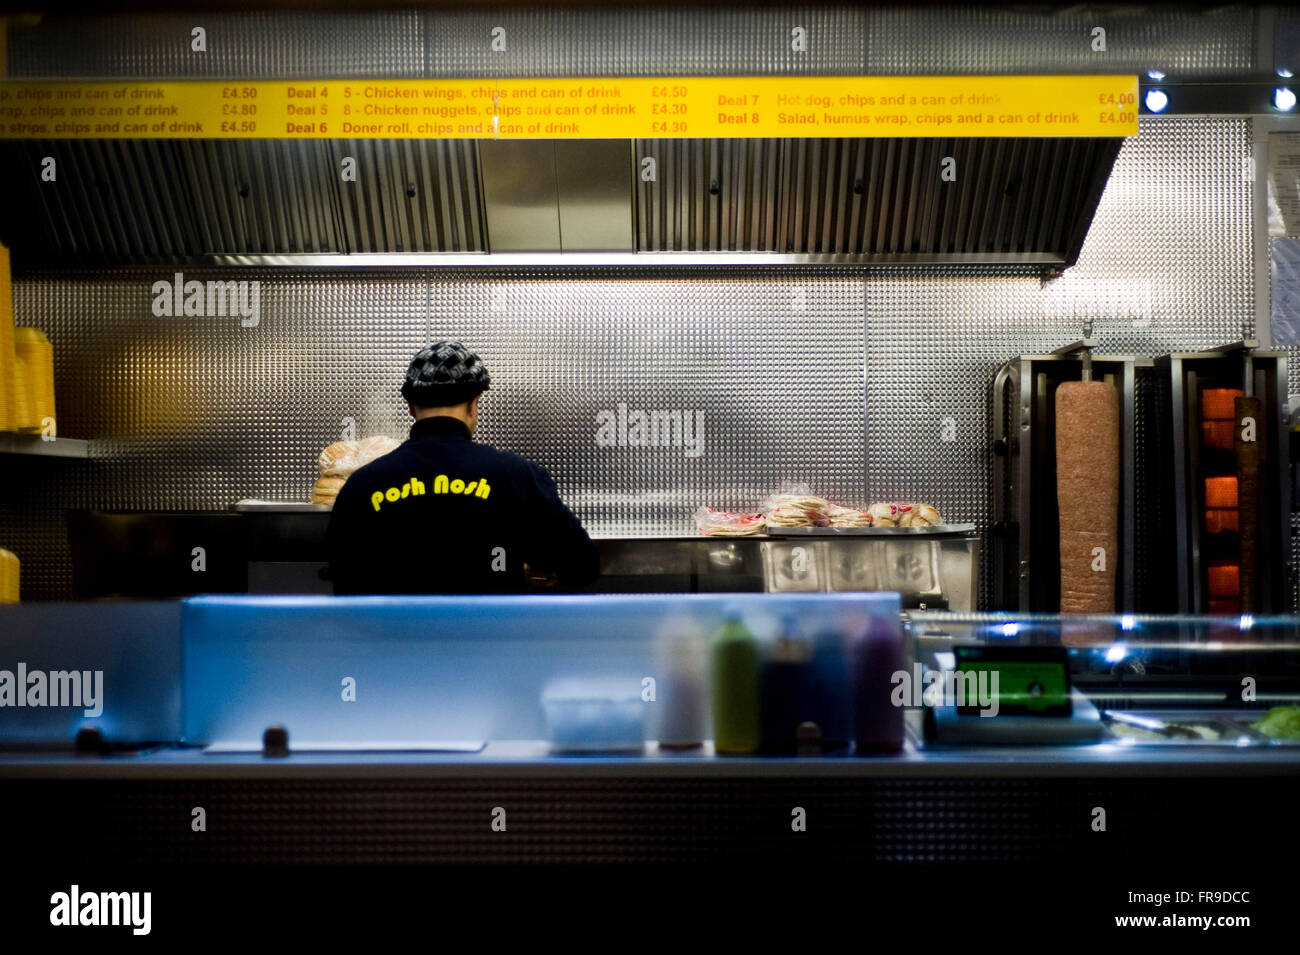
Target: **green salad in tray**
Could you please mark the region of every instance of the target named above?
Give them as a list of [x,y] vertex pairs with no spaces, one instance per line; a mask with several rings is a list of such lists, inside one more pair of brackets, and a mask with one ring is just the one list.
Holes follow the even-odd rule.
[[1286,705],[1272,708],[1260,719],[1251,725],[1254,729],[1272,738],[1300,740],[1300,705]]

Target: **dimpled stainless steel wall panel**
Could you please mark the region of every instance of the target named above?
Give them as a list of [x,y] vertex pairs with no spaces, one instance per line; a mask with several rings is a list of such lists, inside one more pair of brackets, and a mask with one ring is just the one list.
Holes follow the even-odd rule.
[[[862,500],[862,281],[845,273],[745,272],[664,275],[607,271],[588,278],[540,271],[484,276],[433,274],[431,336],[459,336],[481,353],[493,376],[493,390],[484,401],[482,439],[532,457],[550,470],[570,504],[595,534],[694,534],[691,514],[699,505],[755,511],[761,498],[785,481],[810,480],[821,492],[842,500]],[[681,411],[703,421],[703,448],[599,446],[596,417],[603,411],[618,415],[620,403],[630,412]]]
[[[1293,513],[1291,529],[1291,559],[1293,568],[1300,567],[1300,516]],[[1293,572],[1292,576],[1291,607],[1291,613],[1300,613],[1300,576]]]
[[[467,10],[396,11],[384,13],[280,12],[142,15],[127,20],[103,16],[47,16],[34,25],[15,23],[11,29],[9,64],[12,77],[131,77],[520,76],[1005,73],[1028,72],[1125,72],[1157,67],[1178,78],[1226,76],[1256,68],[1256,9],[1245,4],[1201,10],[1115,5],[1005,9],[973,7],[861,9],[846,7],[552,9],[524,9],[504,5]],[[208,52],[191,52],[190,31],[197,25],[208,30]],[[792,29],[804,27],[808,46],[801,53],[792,46]],[[1093,28],[1106,29],[1106,51],[1093,51]],[[493,29],[504,29],[503,49],[493,50]]]
[[[1133,72],[1156,68],[1175,78],[1225,76],[1256,68],[1255,29],[1257,10],[1245,4],[1211,9],[1179,9],[1173,6],[1078,5],[1054,10],[1048,7],[1009,9],[971,4],[958,7],[895,7],[868,11],[866,73],[893,75],[1103,72]],[[1093,50],[1095,28],[1105,30],[1105,51]]]
[[[661,9],[521,9],[503,6],[461,11],[430,10],[426,14],[427,76],[572,76],[834,74],[855,75],[864,63],[866,24],[862,11],[847,7],[776,7],[760,9],[692,7]],[[793,49],[793,28],[803,26],[808,42],[802,53]],[[504,49],[493,50],[493,30],[504,29]]]
[[[1082,320],[1091,317],[1101,353],[1155,355],[1234,341],[1253,320],[1250,215],[1252,181],[1243,172],[1251,143],[1249,122],[1236,119],[1143,119],[1139,136],[1125,142],[1077,265],[1044,287],[1038,278],[987,272],[902,270],[893,274],[872,273],[866,281],[867,467],[869,497],[929,500],[949,519],[974,522],[985,532],[989,513],[989,388],[998,365],[1019,354],[1043,354],[1080,337]],[[945,419],[951,419],[956,440],[941,440]],[[991,560],[986,550],[986,583]]]
[[[416,11],[357,13],[315,12],[256,12],[139,14],[130,16],[43,16],[36,24],[12,23],[9,30],[9,73],[11,78],[74,78],[121,77],[210,79],[220,78],[419,77],[424,65],[424,18]],[[191,50],[191,31],[197,26],[206,29],[206,53]]]

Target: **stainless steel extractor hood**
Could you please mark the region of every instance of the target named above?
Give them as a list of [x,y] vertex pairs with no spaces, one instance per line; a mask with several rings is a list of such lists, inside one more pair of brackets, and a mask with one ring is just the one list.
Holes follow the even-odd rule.
[[[388,264],[757,264],[906,265],[925,264],[1069,266],[1077,257],[1123,139],[752,139],[596,141],[328,140],[21,141],[0,143],[0,168],[10,185],[0,235],[21,264],[78,266],[152,263],[329,265]],[[41,181],[41,162],[48,155],[59,161],[57,182]],[[354,160],[355,182],[339,175],[345,159]]]
[[623,140],[518,141],[487,141],[478,146],[488,229],[493,252],[634,252],[631,152]]

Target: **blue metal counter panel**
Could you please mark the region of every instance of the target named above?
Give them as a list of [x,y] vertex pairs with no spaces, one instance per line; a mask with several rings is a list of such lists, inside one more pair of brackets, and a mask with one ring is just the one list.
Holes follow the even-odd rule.
[[[31,702],[37,683],[30,677],[43,673],[44,692],[42,704],[18,706],[6,696],[0,708],[0,741],[33,744],[69,744],[81,727],[95,727],[112,743],[168,742],[178,738],[180,730],[180,603],[172,602],[68,603],[0,604],[0,670],[9,672],[17,685],[20,665],[29,677],[23,690],[26,704]],[[53,678],[49,674],[81,674],[84,686],[74,687],[69,677]],[[80,701],[72,699],[75,689],[83,690]],[[0,684],[7,679],[0,671]]]
[[730,595],[490,597],[201,597],[185,601],[182,618],[183,645],[184,742],[195,744],[258,741],[268,725],[285,725],[293,742],[535,739],[547,736],[541,700],[546,688],[561,680],[601,681],[639,698],[644,677],[656,675],[656,639],[676,626],[706,634],[718,625],[726,608],[735,607],[756,632],[776,628],[782,617],[793,613],[809,630],[825,627],[847,635],[868,625],[873,616],[897,620],[900,600],[896,594],[792,595]]

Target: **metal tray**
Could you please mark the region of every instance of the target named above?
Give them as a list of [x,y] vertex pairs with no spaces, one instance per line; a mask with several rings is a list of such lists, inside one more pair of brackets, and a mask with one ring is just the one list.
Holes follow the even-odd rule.
[[238,512],[273,512],[284,513],[307,512],[328,512],[332,510],[331,505],[319,504],[308,502],[277,502],[246,499],[231,504],[231,510]]
[[973,533],[976,527],[972,522],[960,524],[941,524],[925,526],[899,527],[853,527],[843,528],[810,526],[806,527],[789,527],[769,530],[765,536],[770,538],[795,537],[875,536],[882,537],[916,535],[930,536]]
[[[1249,724],[1261,716],[1263,711],[1231,710],[1109,710],[1103,713],[1103,723],[1112,738],[1127,741],[1127,745],[1257,746],[1264,746],[1279,742],[1251,728]],[[1213,727],[1220,732],[1220,738],[1212,739],[1172,737],[1159,737],[1148,739],[1118,736],[1112,732],[1113,721],[1109,718],[1112,711],[1144,718],[1160,720],[1166,723],[1199,724]]]
[[[1248,730],[1262,739],[1273,745],[1290,746],[1300,745],[1300,739],[1294,738],[1281,738],[1270,736],[1254,729],[1249,725],[1262,718],[1268,712],[1267,708],[1244,711],[1233,711],[1232,716],[1236,721],[1247,725]],[[1287,701],[1276,705],[1296,705],[1295,701]]]

